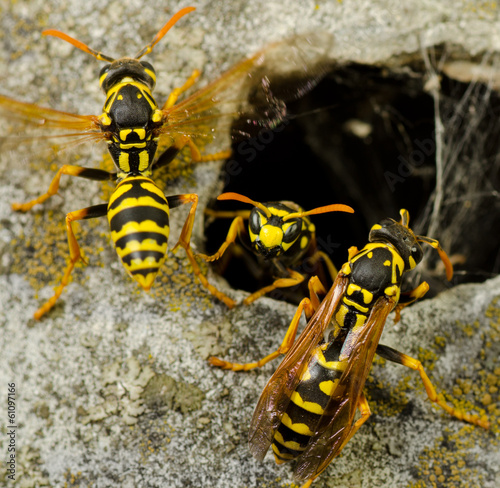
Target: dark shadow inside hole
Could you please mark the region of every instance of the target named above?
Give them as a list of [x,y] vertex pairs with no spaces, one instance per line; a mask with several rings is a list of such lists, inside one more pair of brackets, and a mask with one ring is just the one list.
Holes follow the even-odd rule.
[[[333,203],[342,203],[352,206],[357,212],[353,215],[335,213],[313,216],[318,238],[338,268],[347,260],[347,251],[350,246],[362,247],[366,243],[370,227],[382,218],[389,217],[399,220],[399,208],[409,209],[413,229],[421,234],[418,224],[435,186],[435,126],[433,98],[424,89],[424,74],[406,68],[396,71],[359,65],[349,65],[338,69],[329,75],[309,94],[288,106],[291,117],[275,131],[262,131],[258,136],[234,146],[232,159],[227,162],[222,177],[226,183],[223,191],[237,192],[257,201],[293,200],[306,210]],[[476,251],[467,261],[464,273],[455,282],[479,280],[483,270],[489,273],[499,267],[498,250],[500,236],[498,232],[487,253],[489,259],[479,262]],[[224,270],[224,276],[233,287],[253,292],[262,285],[248,273],[248,268],[257,265],[233,260]],[[208,219],[206,248],[209,253],[214,252],[225,238],[231,220],[225,219]],[[457,81],[444,80],[443,87],[445,97],[456,97]],[[218,202],[214,200],[212,207],[218,209],[250,208],[237,202]],[[461,253],[460,246],[451,241],[451,253]],[[500,189],[497,164],[494,174],[496,189]],[[493,158],[497,145],[488,149]],[[497,104],[498,99],[496,95],[490,99]],[[272,282],[268,277],[264,284]],[[430,236],[441,239],[440,235]]]

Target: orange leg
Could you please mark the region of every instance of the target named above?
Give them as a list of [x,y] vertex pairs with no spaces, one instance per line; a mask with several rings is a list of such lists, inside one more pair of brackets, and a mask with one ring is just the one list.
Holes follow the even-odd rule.
[[278,288],[282,288],[291,287],[295,286],[301,283],[306,277],[302,274],[291,269],[286,269],[289,273],[289,277],[276,279],[271,285],[261,288],[244,299],[243,304],[248,305],[252,303],[259,298],[272,291]]
[[61,295],[64,288],[68,285],[70,277],[75,265],[79,260],[83,260],[79,246],[73,231],[72,224],[73,221],[99,217],[106,215],[107,211],[107,204],[101,204],[76,211],[68,213],[66,216],[66,224],[68,243],[70,254],[70,259],[60,283],[60,284],[56,289],[54,295],[41,307],[34,313],[34,317],[37,321],[50,310],[51,310]]
[[486,417],[481,417],[467,413],[460,409],[453,407],[446,403],[442,395],[438,395],[431,381],[427,375],[420,361],[384,345],[378,345],[376,353],[380,356],[393,362],[396,362],[419,372],[427,394],[429,399],[443,409],[449,414],[459,419],[472,424],[477,425],[485,429],[490,428],[490,423]]
[[[229,150],[202,156],[198,148],[189,136],[181,136],[175,140],[174,145],[180,150],[186,145],[188,145],[191,151],[191,157],[194,162],[202,162],[213,161],[222,159],[226,159],[231,156],[231,151]],[[193,86],[200,74],[200,70],[194,70],[191,76],[186,81],[182,87],[175,88],[170,94],[162,109],[163,110],[167,110],[173,107],[176,103],[180,95]]]
[[264,365],[268,362],[283,354],[286,354],[295,341],[298,325],[303,310],[308,320],[312,316],[319,305],[319,301],[318,294],[324,294],[327,292],[317,277],[312,277],[308,283],[311,298],[305,298],[300,302],[283,340],[282,343],[278,349],[265,357],[255,362],[245,363],[242,364],[229,362],[215,357],[210,357],[209,362],[214,366],[235,371],[247,371]]
[[191,75],[186,81],[182,87],[178,87],[173,89],[168,98],[162,109],[165,110],[170,108],[175,105],[180,95],[192,87],[200,75],[202,73],[198,70],[194,70]]
[[63,165],[57,172],[51,183],[47,192],[35,199],[25,203],[12,203],[12,210],[26,212],[36,205],[44,202],[57,193],[59,189],[60,180],[62,175],[76,176],[99,181],[112,180],[116,178],[116,174],[102,170],[71,165]]
[[245,232],[244,221],[242,216],[238,216],[232,222],[228,232],[225,240],[217,252],[211,255],[202,254],[202,253],[196,254],[207,262],[211,262],[220,259],[230,244],[234,243],[237,236]]
[[196,261],[195,256],[191,248],[190,242],[198,200],[198,194],[182,194],[184,195],[169,196],[167,199],[170,207],[173,208],[180,205],[188,203],[192,203],[190,210],[183,227],[178,241],[172,251],[174,252],[178,246],[183,247],[190,262],[193,268],[193,271],[202,284],[210,293],[223,302],[230,308],[233,308],[236,304],[236,302],[212,285],[211,285],[203,274]]
[[401,294],[398,304],[394,309],[395,313],[394,323],[399,322],[400,318],[401,310],[414,302],[425,295],[429,289],[429,285],[424,280],[416,289]]

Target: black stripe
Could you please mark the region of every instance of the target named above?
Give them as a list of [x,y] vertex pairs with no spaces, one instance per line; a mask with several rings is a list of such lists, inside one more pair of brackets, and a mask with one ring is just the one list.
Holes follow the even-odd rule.
[[161,252],[155,251],[135,251],[122,257],[121,258],[124,263],[130,266],[132,260],[138,260],[142,261],[149,257],[153,257],[156,262],[160,262],[166,254]]
[[139,223],[150,220],[156,223],[160,228],[168,228],[169,222],[168,214],[163,209],[159,209],[155,207],[145,206],[133,206],[135,207],[125,208],[114,215],[110,222],[110,228],[112,231],[119,232],[123,226],[130,222],[135,222]]
[[142,242],[147,239],[153,239],[160,246],[167,242],[167,238],[165,235],[155,232],[137,232],[125,235],[120,238],[114,243],[117,248],[123,249],[126,247],[127,243],[131,241],[135,241]]
[[158,268],[157,267],[155,268],[147,268],[139,269],[131,271],[131,274],[134,275],[141,275],[145,277],[149,274],[152,273],[156,273],[158,272]]
[[[298,443],[302,447],[306,447],[309,442],[311,437],[307,435],[300,434],[292,430],[283,424],[280,424],[277,430],[282,436],[285,442],[290,442],[290,441]],[[301,451],[290,450],[290,453],[294,454],[295,453],[300,453]],[[276,439],[275,441],[278,446],[282,446]],[[284,452],[280,447],[280,452]],[[285,448],[285,446],[282,447]]]
[[161,204],[166,204],[166,199],[150,191],[146,188],[145,188],[140,184],[145,182],[151,184],[150,180],[144,179],[135,179],[133,180],[128,180],[127,183],[132,185],[131,188],[121,195],[115,198],[111,197],[109,206],[109,210],[113,210],[117,208],[125,199],[130,198],[134,198],[149,197]]
[[[290,418],[293,423],[301,423],[307,425],[312,432],[314,432],[322,415],[307,411],[301,407],[292,402],[290,402],[286,412]],[[301,434],[295,433],[293,434],[298,436]]]

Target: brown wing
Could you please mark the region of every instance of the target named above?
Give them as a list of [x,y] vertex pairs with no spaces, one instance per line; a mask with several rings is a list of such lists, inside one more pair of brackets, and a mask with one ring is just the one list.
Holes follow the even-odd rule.
[[332,287],[321,303],[316,313],[312,316],[307,325],[267,384],[257,404],[251,423],[249,431],[249,449],[257,459],[262,460],[270,446],[275,432],[290,401],[290,397],[300,380],[301,373],[310,360],[312,351],[323,337],[324,333],[327,328],[341,298],[347,286],[348,280],[340,271]]
[[232,135],[234,139],[249,137],[264,128],[272,128],[285,118],[286,112],[286,102],[299,97],[314,87],[328,70],[332,63],[328,56],[332,43],[332,36],[324,32],[316,32],[273,44],[246,60],[236,65],[219,78],[172,107],[164,110],[165,124],[161,130],[166,136],[173,137],[183,135],[205,139],[209,142],[220,132],[227,133],[234,121],[238,119],[237,125],[232,127]]
[[348,438],[354,419],[359,399],[372,364],[373,358],[388,315],[394,307],[395,303],[392,298],[381,297],[375,304],[365,325],[356,338],[351,350],[347,367],[340,378],[339,383],[332,395],[319,422],[317,429],[306,449],[301,455],[294,472],[295,477],[299,482],[317,477],[341,451]]
[[[24,135],[19,137],[9,137],[13,144],[17,143],[23,140],[32,139],[39,137],[47,138],[47,137],[63,139],[72,143],[92,140],[97,141],[104,138],[103,133],[100,128],[97,116],[91,115],[78,115],[46,108],[33,104],[17,101],[6,96],[0,95],[0,116],[9,120],[15,130],[18,125],[23,131]],[[2,142],[6,138],[1,138]]]

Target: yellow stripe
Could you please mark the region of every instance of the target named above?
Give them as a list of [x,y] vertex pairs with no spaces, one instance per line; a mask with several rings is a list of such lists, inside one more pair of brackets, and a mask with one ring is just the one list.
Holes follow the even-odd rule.
[[164,254],[167,252],[167,244],[166,242],[161,245],[158,245],[157,241],[153,239],[145,239],[141,241],[134,239],[127,242],[125,248],[117,248],[118,254],[122,257],[127,255],[133,252],[142,251],[155,251],[160,252]]
[[323,354],[318,352],[316,355],[318,363],[319,364],[326,369],[342,372],[346,369],[347,365],[347,361],[326,361]]
[[119,160],[118,163],[119,167],[123,172],[128,173],[130,172],[129,155],[128,153],[122,152],[121,152],[119,156]]
[[320,390],[325,394],[329,396],[331,396],[333,392],[337,386],[339,381],[339,378],[334,381],[330,380],[321,382],[319,385]]
[[295,458],[292,454],[286,453],[283,454],[279,451],[277,446],[273,443],[272,445],[272,449],[275,456],[275,462],[278,464],[282,464],[287,461],[285,460],[291,460]]
[[320,415],[324,414],[324,409],[318,404],[313,402],[305,401],[301,398],[300,394],[296,391],[294,391],[290,398],[293,403],[307,411],[313,413]]
[[146,74],[148,74],[153,80],[155,84],[156,82],[156,76],[154,72],[152,70],[145,68],[145,70]]
[[146,170],[149,166],[150,163],[149,154],[147,150],[139,152],[139,168],[138,168],[141,173]]
[[347,290],[347,294],[350,295],[357,291],[361,292],[363,297],[363,302],[366,304],[370,304],[373,299],[373,294],[367,290],[362,288],[358,285],[353,284],[349,284]]
[[302,451],[306,448],[302,446],[298,443],[294,441],[285,441],[283,438],[282,434],[278,431],[275,432],[274,439],[275,441],[287,448],[298,451]]
[[305,423],[293,423],[288,414],[284,413],[281,422],[287,427],[293,431],[303,435],[311,436],[314,434]]
[[358,303],[348,299],[349,298],[345,297],[344,296],[343,301],[346,305],[351,306],[364,313],[368,313],[369,309],[368,307],[364,307],[358,304]]
[[140,143],[133,143],[125,144],[121,143],[120,145],[120,149],[124,149],[124,150],[132,148],[142,148],[146,147],[146,142]]
[[129,222],[122,227],[119,231],[112,231],[112,238],[113,242],[118,241],[122,237],[132,234],[136,232],[155,232],[164,236],[168,238],[169,232],[169,228],[160,227],[158,224],[151,220],[147,220],[139,223],[134,221]]

